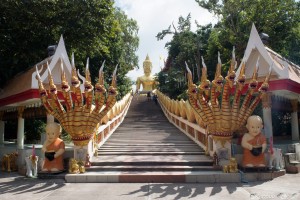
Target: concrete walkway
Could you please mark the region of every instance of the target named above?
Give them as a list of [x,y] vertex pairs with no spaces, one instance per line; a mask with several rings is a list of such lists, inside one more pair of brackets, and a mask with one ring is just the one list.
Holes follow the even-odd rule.
[[235,200],[241,200],[276,199],[280,200],[287,199],[300,199],[300,190],[298,184],[300,181],[300,174],[287,174],[266,182],[252,182],[248,184],[242,183],[224,183],[206,184],[202,183],[198,184],[179,183],[174,184],[170,183],[67,183],[62,179],[34,179],[23,177],[16,173],[12,173],[0,172],[0,200],[7,200],[83,200],[81,199],[90,200],[152,200],[172,200],[215,199],[222,200],[226,199]]

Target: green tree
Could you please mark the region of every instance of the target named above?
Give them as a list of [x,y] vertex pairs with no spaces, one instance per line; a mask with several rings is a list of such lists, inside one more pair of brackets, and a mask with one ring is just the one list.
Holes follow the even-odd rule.
[[184,72],[175,68],[171,68],[168,72],[159,72],[157,76],[157,80],[160,84],[158,85],[158,89],[163,93],[169,96],[170,98],[175,99],[186,99],[186,95],[185,95],[187,87],[185,76]]
[[104,60],[106,60],[106,66],[105,70],[107,81],[110,81],[112,72],[117,64],[119,64],[118,77],[118,84],[128,87],[127,80],[120,77],[123,76],[138,63],[137,57],[135,53],[138,43],[137,33],[138,29],[136,22],[132,19],[128,19],[124,12],[113,7],[113,1],[109,0],[80,0],[76,1],[62,0],[58,1],[54,0],[45,1],[31,0],[26,1],[14,0],[3,0],[0,5],[1,12],[0,21],[0,40],[1,44],[0,51],[0,71],[1,75],[0,84],[2,86],[11,78],[16,74],[25,70],[48,56],[46,50],[47,46],[56,44],[61,35],[63,35],[66,43],[68,53],[74,52],[75,56],[76,67],[83,71],[87,57],[90,57],[90,70],[93,81],[97,77],[99,68]]
[[[199,5],[215,15],[220,19],[213,27],[211,24],[204,26],[197,24],[197,29],[194,33],[190,29],[191,25],[190,20],[191,16],[189,15],[185,18],[179,16],[178,27],[170,25],[167,29],[163,30],[156,35],[158,40],[163,39],[165,35],[173,35],[172,40],[166,44],[171,62],[169,64],[168,68],[174,68],[184,70],[184,62],[186,61],[193,73],[199,76],[194,75],[194,82],[197,82],[200,74],[199,66],[203,66],[199,62],[202,55],[208,68],[208,76],[211,81],[214,77],[215,69],[217,62],[217,56],[218,50],[221,54],[222,66],[222,74],[225,75],[230,64],[231,54],[233,46],[235,46],[237,60],[241,61],[243,55],[247,44],[252,23],[254,23],[259,32],[263,32],[269,34],[269,47],[297,64],[300,63],[300,7],[300,2],[292,0],[283,1],[279,0],[267,0],[263,1],[259,0],[252,1],[234,0],[219,1],[213,0],[195,0]],[[170,91],[172,86],[170,85]]]
[[[197,75],[193,77],[197,81],[199,80],[197,74],[197,62],[199,51],[198,42],[198,38],[196,34],[191,31],[191,24],[190,20],[191,18],[190,13],[185,19],[181,16],[179,17],[177,29],[173,24],[174,31],[171,31],[171,25],[168,29],[160,31],[156,36],[158,40],[162,40],[166,35],[172,34],[173,36],[172,40],[165,45],[168,50],[168,59],[173,60],[170,64],[172,69],[173,74],[182,74],[183,78],[186,70],[186,66],[185,64],[186,62],[191,69]],[[175,78],[178,79],[178,77]]]
[[[300,18],[300,1],[288,0],[284,1],[278,0],[263,0],[265,1],[257,0],[252,1],[236,0],[226,0],[221,1],[211,0],[194,0],[202,7],[206,9],[210,12],[216,15],[221,19],[215,28],[217,28],[218,36],[214,35],[215,40],[211,40],[214,42],[218,41],[216,45],[222,44],[220,45],[226,49],[230,49],[235,45],[237,56],[240,60],[243,55],[248,39],[252,23],[254,23],[258,31],[266,33],[270,36],[268,45],[275,51],[292,60],[297,61],[296,59],[299,51],[299,45],[296,47],[300,40],[299,28]],[[230,57],[230,51],[223,52],[228,61]],[[211,48],[214,48],[214,44],[211,44]]]
[[113,58],[113,60],[118,60],[119,65],[118,74],[118,85],[119,97],[121,98],[131,90],[131,86],[132,84],[130,78],[126,77],[127,72],[135,68],[138,64],[138,58],[135,53],[137,50],[139,44],[138,31],[139,29],[136,21],[128,18],[124,12],[118,8],[116,8],[115,15],[119,25],[119,31],[118,35],[119,35],[118,39],[112,47],[111,50],[111,55]]
[[40,140],[41,136],[42,133],[46,133],[45,132],[46,123],[42,120],[35,119],[33,120],[26,120],[25,123],[25,135],[26,143],[34,143],[39,140]]
[[[176,98],[179,96],[184,97],[183,93],[185,93],[186,87],[186,81],[183,86],[183,82],[178,80],[185,80],[186,72],[186,63],[193,74],[193,78],[194,82],[200,82],[201,66],[201,57],[202,55],[207,62],[205,63],[210,65],[212,64],[207,59],[208,51],[206,50],[209,46],[208,40],[209,41],[212,30],[212,23],[204,26],[197,24],[197,28],[196,32],[191,31],[191,24],[190,20],[191,18],[190,14],[185,18],[180,16],[178,21],[178,25],[176,28],[174,24],[173,25],[174,32],[171,25],[167,29],[163,30],[156,35],[157,39],[160,40],[164,38],[165,36],[170,34],[173,35],[172,40],[165,45],[168,50],[168,56],[167,65],[170,70],[166,72],[160,72],[160,73],[164,73],[158,78],[162,78],[158,81],[165,84],[160,84],[160,89],[164,92]],[[214,67],[210,67],[208,72],[209,76],[213,77],[214,73]],[[179,82],[181,87],[174,87],[174,85],[178,85]],[[161,77],[166,77],[166,80],[165,80]],[[168,76],[164,74],[168,72]],[[215,57],[217,54],[216,50]]]

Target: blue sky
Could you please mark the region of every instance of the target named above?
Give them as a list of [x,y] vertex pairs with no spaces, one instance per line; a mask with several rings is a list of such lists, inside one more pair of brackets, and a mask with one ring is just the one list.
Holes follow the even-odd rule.
[[137,54],[139,57],[139,63],[140,69],[131,71],[126,75],[135,81],[137,77],[143,75],[142,64],[148,54],[153,65],[152,74],[158,73],[163,65],[163,61],[159,59],[160,57],[167,58],[167,49],[164,48],[166,42],[170,41],[171,36],[167,37],[163,40],[157,41],[156,37],[157,33],[167,28],[174,22],[175,27],[177,24],[178,18],[181,16],[185,17],[191,12],[192,21],[192,28],[194,31],[196,26],[194,22],[196,20],[200,25],[205,25],[211,22],[216,23],[217,19],[207,11],[199,6],[194,0],[115,0],[115,6],[119,7],[126,13],[128,17],[136,20],[139,27],[139,34],[140,42]]

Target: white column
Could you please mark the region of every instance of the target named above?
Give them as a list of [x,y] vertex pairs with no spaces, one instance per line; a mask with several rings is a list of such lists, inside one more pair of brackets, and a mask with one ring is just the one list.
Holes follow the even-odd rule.
[[17,139],[17,143],[18,149],[24,149],[24,118],[22,118],[23,110],[24,112],[24,107],[18,107],[18,122]]
[[271,93],[269,93],[264,97],[263,97],[262,101],[263,109],[263,113],[264,129],[264,133],[267,138],[269,138],[273,136],[272,120],[271,105],[272,107],[271,97]]
[[24,119],[20,117],[18,119],[18,124],[17,137],[17,141],[18,149],[23,149],[24,147]]
[[299,140],[299,132],[298,115],[298,101],[297,99],[295,100],[291,100],[292,107],[293,111],[291,114],[291,120],[292,136],[292,140],[295,141]]
[[5,122],[0,120],[0,145],[3,144],[4,144],[4,134],[5,126]]

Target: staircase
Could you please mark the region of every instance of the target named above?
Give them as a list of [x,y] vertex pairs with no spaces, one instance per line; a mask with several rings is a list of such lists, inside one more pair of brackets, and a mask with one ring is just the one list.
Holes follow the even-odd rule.
[[85,180],[80,181],[80,176],[74,181],[68,181],[72,176],[72,174],[66,176],[67,182],[187,182],[187,179],[192,179],[201,174],[205,174],[209,175],[213,172],[221,173],[221,171],[213,167],[213,163],[211,158],[206,156],[202,148],[197,145],[174,126],[170,123],[164,115],[159,105],[157,105],[152,101],[148,101],[146,96],[134,97],[132,101],[127,114],[123,122],[112,135],[108,140],[98,151],[98,156],[91,159],[91,167],[87,169]]

